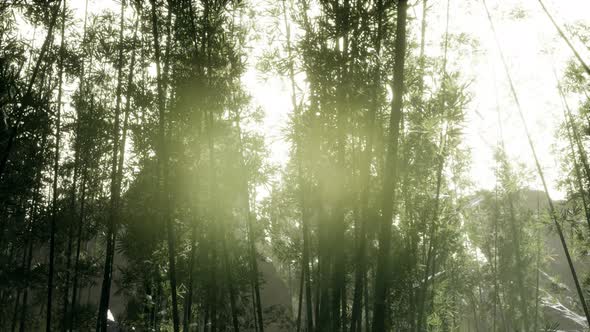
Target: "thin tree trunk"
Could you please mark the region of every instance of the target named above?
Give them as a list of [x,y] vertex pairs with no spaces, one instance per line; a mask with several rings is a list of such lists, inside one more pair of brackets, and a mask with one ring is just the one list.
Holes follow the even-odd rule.
[[50,227],[50,237],[49,268],[47,290],[46,332],[51,332],[51,326],[53,294],[53,283],[55,264],[55,246],[56,224],[58,209],[57,205],[58,187],[58,178],[60,151],[59,147],[61,135],[61,105],[62,95],[63,73],[63,61],[65,49],[65,23],[66,1],[64,0],[63,4],[61,28],[61,41],[59,59],[59,75],[58,73],[59,80],[58,87],[57,108],[55,150],[53,170],[53,182],[52,187],[53,191],[52,202],[52,213]]
[[[218,304],[217,297],[218,293],[217,272],[217,240],[219,233],[217,223],[213,226],[212,235],[213,239],[210,240],[211,248],[210,268],[211,272],[211,285],[208,290],[209,294],[207,303],[211,310],[208,310],[210,323],[210,332],[217,332],[217,308]],[[211,111],[207,112],[208,122],[208,133],[207,133],[210,164],[209,166],[210,170],[210,184],[215,179],[214,150],[212,135],[212,118]],[[210,186],[211,204],[215,204],[216,200],[215,191],[212,184]]]
[[[228,287],[233,330],[235,332],[239,332],[238,310],[236,303],[236,298],[237,296],[232,274],[230,256],[229,250],[227,246],[228,238],[227,240],[228,233],[225,226],[225,221],[220,223],[219,235],[221,236],[222,256],[225,273],[226,283]],[[251,226],[251,221],[248,220],[249,249],[251,262],[252,274],[256,273],[255,280],[253,280],[255,287],[257,307],[257,314],[260,325],[259,326],[262,332],[262,314],[260,304],[260,298],[258,286],[258,276],[257,265],[255,259],[255,250],[253,246],[253,242]],[[247,211],[249,215],[249,195],[246,195],[247,203]],[[241,132],[239,128],[239,118],[238,120],[238,132],[240,136],[240,146],[241,144]],[[213,118],[211,114],[210,117],[210,125],[212,125]],[[221,325],[219,330],[225,330]],[[247,191],[247,181],[245,186]],[[209,137],[211,138],[211,133],[209,133]]]
[[580,169],[577,160],[577,158],[573,144],[573,138],[571,133],[574,125],[572,121],[568,117],[564,110],[564,114],[566,121],[566,128],[573,166],[575,173],[576,183],[578,187],[578,190],[581,197],[585,215],[588,226],[590,229],[590,212],[587,205],[586,196],[585,190],[582,181],[582,177]]
[[[63,301],[62,324],[61,329],[64,332],[68,330],[69,318],[69,296],[70,280],[71,258],[73,242],[73,222],[76,218],[76,205],[77,183],[80,158],[79,147],[76,143],[74,154],[75,154],[73,178],[72,183],[70,211],[71,218],[68,223],[68,242],[66,256],[67,261],[66,264],[66,271]],[[78,120],[76,127],[77,134],[80,133],[80,124]]]
[[[244,194],[244,213],[246,214],[248,242],[249,244],[249,251],[251,270],[251,279],[254,286],[254,290],[256,309],[256,317],[259,324],[259,331],[264,332],[264,326],[260,293],[259,273],[258,268],[254,234],[252,218],[253,218],[250,208],[250,194],[248,180],[244,174],[242,186]],[[237,123],[238,123],[237,127],[239,139],[240,161],[242,170],[246,175],[247,171],[244,161],[244,153],[243,148],[241,128],[239,124],[240,120],[238,116]]]
[[471,305],[474,321],[475,332],[479,332],[479,327],[477,315],[476,306],[476,302],[474,297],[473,294],[469,294],[469,295],[472,305]]
[[183,331],[188,332],[190,328],[191,321],[192,315],[192,304],[194,281],[194,267],[196,240],[196,223],[194,220],[191,229],[191,234],[190,241],[191,245],[190,247],[189,270],[189,278],[187,294],[185,298],[185,310],[183,322]]
[[111,171],[110,202],[106,238],[107,243],[100,302],[96,328],[97,332],[106,332],[107,328],[107,315],[109,308],[112,279],[112,273],[115,250],[116,230],[119,216],[120,186],[121,186],[118,175],[118,169],[120,142],[120,121],[123,73],[123,40],[124,24],[125,2],[121,1],[118,51],[116,101],[114,119],[113,132],[112,130],[113,140],[111,167]]
[[[446,155],[446,146],[447,142],[450,123],[445,127],[444,123],[441,123],[440,148],[441,152],[437,177],[437,183],[433,224],[435,231],[433,234],[433,242],[434,240],[432,259],[432,270],[430,311],[434,313],[434,302],[436,278],[435,278],[437,271],[436,267],[437,259],[437,234],[438,222],[440,211],[440,201],[442,174],[444,168]],[[445,81],[447,78],[447,60],[449,40],[450,5],[450,0],[447,0],[446,13],[446,24],[443,51],[442,78],[440,82],[440,86],[442,97],[446,96],[446,86]],[[443,113],[446,115],[448,107],[443,98]]]
[[[74,262],[74,269],[73,284],[71,308],[70,314],[67,323],[71,332],[74,327],[73,325],[75,322],[75,312],[77,309],[77,304],[76,300],[78,293],[78,279],[79,261],[81,245],[81,234],[84,215],[85,195],[87,170],[83,169],[81,193],[80,213],[78,217],[77,230],[76,256]],[[81,148],[80,144],[81,124],[80,112],[78,110],[76,125],[77,140],[75,148],[76,158],[76,168],[80,160]],[[81,62],[81,68],[79,90],[81,96],[85,96],[85,88],[84,84],[85,74],[85,54]],[[86,0],[85,5],[83,35],[82,43],[86,43],[88,4],[88,0]],[[75,199],[73,199],[72,205],[75,209]],[[74,185],[73,196],[76,190]],[[87,159],[83,158],[84,162]]]
[[498,222],[498,217],[497,190],[497,186],[496,184],[495,193],[495,201],[493,233],[494,248],[493,257],[493,264],[492,269],[494,283],[493,288],[494,295],[493,304],[493,332],[497,331],[496,324],[497,326],[497,307],[498,303],[497,299],[498,293],[498,273],[497,254],[498,248],[497,244],[498,234],[497,230]]
[[254,286],[254,290],[256,309],[257,320],[259,325],[259,331],[264,332],[264,324],[262,312],[262,306],[261,302],[260,289],[259,274],[257,262],[257,255],[255,247],[255,243],[253,231],[253,227],[251,219],[252,217],[248,206],[248,236],[250,244],[249,245],[251,264],[252,274],[252,278]]
[[390,257],[392,220],[397,178],[397,166],[400,125],[402,117],[402,100],[404,89],[404,68],[406,45],[406,26],[407,0],[399,0],[397,6],[397,18],[395,44],[394,69],[394,79],[392,87],[393,97],[390,119],[388,143],[384,180],[382,194],[382,212],[380,226],[378,257],[375,286],[372,332],[381,332],[385,330],[386,312],[386,303],[389,291]]
[[[203,332],[207,332],[207,331],[209,324],[210,319],[209,316],[209,302],[207,301],[205,301],[205,305],[203,317]],[[208,296],[207,299],[209,298]]]
[[383,9],[383,0],[377,0],[377,38],[376,42],[377,64],[375,71],[375,83],[373,91],[373,96],[372,106],[369,110],[366,122],[365,137],[366,144],[363,156],[363,163],[360,170],[361,184],[362,185],[360,199],[361,212],[363,220],[360,225],[359,243],[356,256],[355,284],[353,296],[353,301],[350,332],[356,332],[356,325],[360,320],[362,309],[363,278],[365,277],[366,262],[365,262],[367,234],[366,233],[366,226],[369,221],[370,215],[368,203],[370,176],[370,168],[372,160],[373,138],[374,124],[378,106],[378,91],[381,87],[381,69],[380,58],[381,42],[383,35],[383,22],[385,13]]
[[582,199],[582,202],[586,218],[589,229],[590,229],[590,212],[586,198],[586,192],[582,181],[583,177],[578,163],[574,146],[574,142],[576,143],[580,157],[586,173],[586,180],[590,185],[590,168],[587,161],[586,155],[573,119],[572,113],[566,100],[565,95],[557,77],[555,69],[553,71],[556,79],[563,106],[564,118],[566,122],[566,129],[571,152],[572,162],[574,169],[579,192]]
[[364,309],[365,313],[364,317],[365,329],[366,332],[371,331],[371,327],[370,323],[371,319],[370,312],[370,307],[369,300],[370,302],[369,291],[369,287],[368,283],[369,277],[369,271],[365,271],[363,277],[364,301]]
[[[254,289],[256,312],[256,318],[258,322],[258,327],[260,332],[264,332],[264,325],[260,292],[260,286],[258,264],[257,260],[256,241],[254,234],[254,225],[253,220],[254,216],[251,210],[250,200],[251,201],[249,177],[247,176],[248,172],[245,162],[244,147],[240,122],[240,116],[238,112],[236,121],[237,125],[238,143],[240,158],[240,166],[243,172],[242,183],[243,198],[244,200],[243,212],[246,218],[247,234],[247,238],[249,249],[249,253],[251,272],[251,279]],[[242,17],[242,13],[240,9],[239,13],[240,21]],[[237,47],[242,47],[241,43],[238,43]],[[289,74],[293,74],[292,70]]]
[[[311,280],[310,259],[310,237],[308,221],[305,210],[302,210],[302,218],[306,221],[302,224],[303,240],[303,257],[302,255],[303,264],[302,269],[303,269],[305,288],[306,317],[306,325],[308,331],[314,331],[314,320],[312,295]],[[317,320],[317,314],[316,317]]]
[[27,313],[28,297],[28,286],[30,282],[30,277],[29,275],[31,270],[33,251],[32,227],[29,231],[30,235],[28,242],[28,254],[26,266],[26,279],[27,285],[24,290],[23,297],[22,310],[21,308],[19,327],[19,332],[24,332],[25,330],[26,317]]
[[[306,212],[305,190],[306,186],[303,176],[303,144],[297,132],[296,148],[298,180],[300,188],[298,197],[299,196],[301,215],[303,239],[301,274],[302,278],[301,282],[302,286],[300,294],[299,308],[297,326],[297,330],[300,331],[301,307],[303,287],[305,288],[306,324],[308,332],[314,331],[310,275],[309,262],[309,229],[308,220]],[[285,24],[287,48],[288,57],[289,61],[288,64],[291,93],[291,105],[296,116],[301,116],[297,103],[295,74],[292,51],[290,22],[287,16],[287,9],[286,0],[283,0],[283,19]]]
[[532,141],[528,127],[521,108],[520,103],[510,73],[500,46],[490,13],[485,0],[482,0],[489,20],[492,31],[494,34],[504,67],[509,83],[513,98],[516,104],[518,112],[526,134],[528,143],[534,158],[537,171],[543,185],[549,207],[549,211],[562,245],[577,292],[578,296],[586,317],[587,323],[590,323],[590,313],[587,304],[585,300],[583,291],[580,284],[562,229],[561,224],[558,222],[556,213],[553,202],[549,194],[545,178],[536,153],[535,147]]
[[[19,309],[19,305],[21,297],[21,295],[23,292],[23,287],[18,286],[17,295],[15,301],[11,327],[11,332],[15,332],[17,324]],[[25,269],[26,264],[27,260],[27,247],[23,248],[21,267],[23,269]]]
[[346,259],[344,250],[337,250],[336,244],[344,243],[346,229],[344,217],[345,213],[345,204],[344,199],[346,188],[345,184],[347,175],[343,171],[346,170],[345,160],[346,146],[346,126],[350,111],[348,92],[346,88],[346,82],[348,73],[349,43],[348,28],[349,30],[349,13],[350,9],[349,0],[344,0],[342,6],[337,7],[337,13],[336,18],[337,24],[336,28],[342,43],[338,48],[338,52],[341,60],[339,76],[340,76],[339,83],[336,88],[337,100],[336,104],[337,110],[336,165],[336,169],[340,169],[343,173],[339,178],[340,187],[338,189],[339,193],[336,199],[334,217],[334,231],[331,251],[333,256],[332,282],[331,317],[333,331],[346,331],[346,321],[342,319],[346,317],[346,306],[342,306],[342,300],[345,296],[346,281],[345,262]]
[[[218,273],[217,268],[218,250],[217,246],[219,241],[225,242],[225,237],[219,238],[222,234],[219,222],[215,222],[212,231],[212,240],[210,240],[211,254],[210,260],[209,258],[211,275],[210,284],[207,304],[208,306],[207,314],[211,332],[215,332],[219,329],[218,318],[218,312],[220,289],[217,278]],[[215,156],[214,145],[213,111],[210,107],[205,111],[207,134],[207,141],[209,156],[209,167],[210,177],[209,186],[210,204],[212,211],[218,211],[217,191],[215,186],[216,178]],[[211,72],[212,62],[212,51],[211,42],[212,38],[211,13],[211,5],[210,1],[205,1],[203,10],[204,14],[204,26],[202,37],[202,45],[203,53],[206,54],[206,72],[207,84],[210,86],[212,82]],[[212,213],[211,218],[216,220],[216,216]],[[205,329],[208,323],[206,319]]]
[[78,221],[77,234],[76,253],[74,265],[73,290],[72,299],[70,320],[69,324],[70,328],[70,331],[73,330],[76,323],[76,318],[78,302],[77,301],[79,284],[79,265],[81,249],[82,235],[83,226],[85,217],[86,195],[87,172],[85,169],[83,172],[81,189],[80,208],[80,212]]
[[298,294],[298,307],[297,314],[296,327],[296,331],[299,332],[301,331],[301,326],[302,304],[303,300],[304,284],[304,280],[305,276],[303,266],[304,263],[302,259],[301,269],[300,280],[300,282]]
[[578,52],[574,47],[567,36],[566,37],[564,33],[547,9],[542,1],[543,0],[538,0],[544,12],[546,13],[550,20],[557,30],[559,34],[562,38],[567,44],[574,54],[587,73],[590,75],[590,68],[586,62],[583,59]]
[[[197,227],[198,206],[196,194],[197,190],[193,194],[192,201],[195,202],[192,212],[195,218],[192,222],[190,241],[190,251],[189,274],[189,279],[187,295],[185,299],[185,314],[183,324],[183,328],[184,332],[189,332],[192,318],[192,310],[194,282],[195,256],[196,247]],[[196,125],[197,129],[196,135],[200,140],[201,136],[201,118],[199,115]],[[195,154],[197,157],[196,164],[199,161],[201,153],[199,142],[196,145]],[[198,188],[198,181],[194,184],[194,188]]]
[[[536,251],[536,265],[535,288],[535,308],[534,323],[534,327],[533,331],[538,331],[538,320],[539,308],[538,310],[539,304],[539,292],[540,288],[539,287],[540,263],[541,241],[541,235],[538,230],[536,233],[537,250]],[[539,218],[540,210],[540,205],[539,196],[537,193],[537,215],[536,222],[540,224],[540,216]]]
[[134,71],[136,59],[136,53],[135,51],[140,18],[141,18],[141,12],[137,12],[136,17],[132,42],[133,44],[131,50],[131,58],[129,67],[129,71],[127,79],[127,86],[124,116],[122,131],[122,135],[120,147],[117,171],[117,178],[119,191],[122,184],[125,158],[125,149],[127,141],[127,135],[129,124],[129,118],[131,110],[131,103],[133,87]]
[[[68,241],[66,253],[66,262],[65,281],[63,299],[63,307],[61,329],[64,332],[68,329],[68,315],[69,299],[70,277],[71,259],[73,240],[73,225],[70,223],[68,226]],[[75,206],[72,206],[72,213],[75,214],[74,211]],[[75,189],[75,184],[73,186]],[[72,199],[73,201],[76,199]],[[76,175],[73,176],[76,177]]]
[[522,255],[520,247],[520,227],[516,223],[516,218],[514,205],[513,203],[515,198],[514,193],[508,194],[508,203],[509,207],[512,238],[515,248],[514,253],[516,261],[517,267],[517,280],[519,292],[519,296],[521,311],[522,316],[524,325],[524,330],[528,332],[528,320],[526,300],[526,290],[524,282],[524,277],[523,272],[521,267],[523,267]]
[[319,251],[316,257],[317,262],[315,269],[315,294],[314,305],[315,323],[314,328],[319,328],[320,322],[319,323],[320,317],[320,305],[321,295],[320,293],[322,281],[320,278],[320,270],[322,262],[321,261],[319,255]]
[[[25,283],[22,308],[20,313],[19,332],[24,332],[26,320],[28,300],[28,290],[29,290],[31,275],[30,277],[32,261],[34,237],[33,231],[34,223],[37,217],[38,207],[40,203],[38,198],[40,194],[42,170],[40,167],[37,171],[35,182],[35,189],[33,195],[33,199],[31,207],[31,211],[29,217],[30,218],[28,230],[27,249],[28,253],[25,271]],[[42,135],[41,147],[41,151],[46,147],[47,134],[45,131]]]
[[170,25],[171,9],[169,8],[167,23],[167,32],[165,64],[164,74],[162,77],[160,61],[160,47],[156,1],[151,0],[152,14],[152,31],[154,38],[154,51],[157,75],[157,96],[159,127],[158,135],[159,139],[157,156],[158,155],[159,183],[161,191],[163,206],[163,213],[162,217],[166,226],[168,249],[169,268],[168,270],[172,301],[172,314],[173,328],[174,332],[179,332],[180,328],[178,313],[177,287],[176,276],[176,262],[175,237],[174,226],[170,214],[170,203],[168,177],[168,152],[166,138],[166,130],[167,122],[165,112],[167,77],[168,56],[170,44]]
[[252,284],[251,283],[251,287],[252,305],[252,316],[254,319],[254,330],[257,331],[258,331],[258,325],[256,317],[256,304],[254,292],[254,288]]
[[225,268],[226,281],[229,291],[230,303],[230,307],[232,319],[233,331],[235,332],[239,332],[239,326],[237,310],[236,299],[236,294],[235,287],[233,284],[233,280],[228,249],[227,246],[226,232],[224,230],[221,235],[222,237],[222,252]]

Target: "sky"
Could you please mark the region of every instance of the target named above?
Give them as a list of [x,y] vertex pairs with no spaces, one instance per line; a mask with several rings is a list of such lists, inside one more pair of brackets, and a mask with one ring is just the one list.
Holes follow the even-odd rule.
[[[563,121],[563,110],[553,71],[553,67],[560,74],[573,54],[543,11],[538,1],[530,0],[493,1],[489,0],[488,4],[498,35],[503,52],[506,58],[531,136],[548,182],[549,190],[553,198],[563,198],[565,193],[556,186],[559,175],[559,156],[552,152],[552,146],[559,143],[556,137],[557,126]],[[534,166],[534,162],[518,112],[512,97],[495,40],[485,15],[485,10],[480,1],[461,1],[465,5],[458,8],[451,26],[453,31],[470,33],[478,38],[480,45],[477,53],[473,54],[469,67],[465,66],[463,75],[471,75],[474,80],[471,86],[473,100],[469,107],[464,141],[470,146],[472,155],[472,177],[479,187],[490,188],[494,186],[492,145],[496,144],[499,136],[499,126],[496,106],[500,106],[502,131],[508,155],[511,159],[524,163],[534,176],[531,186],[538,189],[542,188]],[[581,22],[589,23],[590,2],[583,0],[544,0],[545,4],[559,24]],[[588,49],[575,37],[571,36],[574,45],[586,61],[590,61]],[[575,110],[580,101],[570,95],[569,104]],[[510,17],[518,11],[525,16],[518,20]]]
[[[523,164],[530,175],[529,184],[531,188],[542,189],[525,132],[512,96],[494,37],[481,0],[450,0],[449,34],[466,34],[477,42],[475,48],[469,52],[453,50],[449,53],[450,60],[465,82],[470,82],[468,91],[472,97],[465,114],[464,143],[472,155],[471,169],[469,175],[474,185],[473,189],[492,189],[495,185],[493,152],[500,138],[499,131],[501,126],[507,154],[510,159]],[[557,127],[563,120],[563,110],[553,71],[553,65],[559,74],[573,55],[536,0],[486,0],[522,107],[523,112],[553,199],[562,199],[566,194],[556,185],[559,178],[559,156],[554,153],[555,147],[564,144],[556,138]],[[290,106],[288,85],[285,79],[275,77],[268,81],[255,81],[256,69],[250,68],[246,80],[255,99],[267,112],[264,124],[274,161],[284,163],[288,157],[288,145],[282,137],[281,130],[287,123]],[[546,6],[560,25],[581,22],[590,23],[590,0],[543,0]],[[436,55],[441,53],[440,44],[444,37],[447,1],[443,0],[429,0],[426,55]],[[415,38],[420,29],[422,11],[420,1],[413,0],[408,13],[411,24],[410,32]],[[590,52],[575,36],[569,36],[577,50],[586,61],[590,63]],[[571,109],[576,110],[579,100],[574,96],[568,96]],[[498,107],[501,115],[498,122]]]
[[[449,56],[451,69],[460,70],[462,79],[469,84],[470,102],[468,106],[464,131],[464,143],[472,155],[470,175],[475,188],[491,189],[495,185],[493,151],[499,139],[499,125],[497,109],[501,112],[500,120],[507,153],[510,159],[524,164],[532,176],[531,188],[541,188],[530,149],[510,91],[495,41],[481,0],[450,0],[449,33],[455,35],[466,34],[475,41],[477,46],[472,50],[451,50]],[[537,0],[487,0],[500,42],[520,100],[525,117],[553,198],[560,199],[565,195],[556,185],[559,178],[559,156],[554,153],[555,146],[561,144],[556,137],[557,126],[563,121],[563,112],[553,72],[553,65],[560,74],[568,59],[574,55],[559,36]],[[271,153],[271,161],[282,166],[288,160],[289,144],[285,138],[284,132],[291,111],[289,86],[286,78],[263,75],[256,68],[257,59],[269,43],[264,37],[250,51],[249,63],[243,81],[253,98],[253,102],[264,110],[265,116],[260,131],[264,133]],[[590,0],[542,0],[560,25],[582,22],[590,25]],[[447,0],[430,0],[427,18],[426,55],[438,55],[441,51],[440,44],[444,37]],[[410,19],[410,32],[415,38],[420,30],[421,18],[421,1],[411,0],[408,14]],[[119,2],[111,0],[88,0],[89,11],[95,13],[109,8],[118,11]],[[71,0],[67,3],[74,11],[76,17],[83,21],[85,0]],[[586,61],[590,63],[590,51],[574,36],[569,36],[577,50]],[[261,28],[268,29],[273,22],[261,14],[261,19],[257,21]],[[569,96],[570,107],[575,110],[580,102],[576,96]]]

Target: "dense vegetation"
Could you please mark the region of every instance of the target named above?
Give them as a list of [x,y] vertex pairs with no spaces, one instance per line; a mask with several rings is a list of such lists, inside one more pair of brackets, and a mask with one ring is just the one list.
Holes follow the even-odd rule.
[[[565,72],[556,72],[554,85],[562,97],[564,115],[555,152],[560,161],[560,185],[567,198],[553,202],[535,149],[546,149],[549,143],[532,141],[511,72],[502,51],[502,36],[495,35],[511,100],[517,107],[536,166],[533,170],[510,160],[502,137],[494,146],[494,190],[474,189],[469,170],[471,157],[463,135],[471,94],[458,49],[467,54],[475,47],[471,37],[449,31],[454,1],[445,1],[438,51],[429,53],[425,46],[432,1],[382,0],[289,0],[269,1],[191,0],[122,0],[95,12],[86,0],[82,18],[68,0],[0,0],[0,318],[1,331],[106,331],[115,328],[140,331],[437,331],[550,331],[558,325],[543,307],[549,306],[542,279],[552,264],[547,238],[555,238],[574,289],[557,296],[582,323],[590,317],[585,300],[590,284],[586,260],[590,230],[590,165],[587,154],[590,137],[590,70],[571,39],[590,45],[590,28],[583,25],[561,27],[543,2],[539,2],[562,45],[573,51]],[[262,127],[266,112],[253,101],[245,74],[254,67],[260,76],[283,78],[290,97],[288,126],[281,128],[290,152],[284,165],[275,163]],[[269,307],[261,294],[267,281],[260,266],[270,262],[288,289],[288,307]],[[489,15],[484,23],[495,33],[494,19],[484,0],[472,0]],[[542,192],[529,189],[535,178],[542,180]],[[116,297],[122,310],[111,310]],[[582,102],[570,106],[572,96]]]

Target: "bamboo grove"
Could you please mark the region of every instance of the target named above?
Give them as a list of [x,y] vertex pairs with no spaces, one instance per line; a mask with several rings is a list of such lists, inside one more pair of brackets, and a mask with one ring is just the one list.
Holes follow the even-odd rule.
[[[515,107],[536,168],[524,167],[508,155],[502,129],[503,108],[496,104],[498,137],[492,145],[494,186],[490,191],[476,187],[470,177],[471,153],[464,134],[473,97],[470,78],[462,70],[477,46],[476,37],[453,32],[456,1],[358,0],[119,0],[96,11],[97,0],[0,0],[0,329],[4,331],[313,331],[370,332],[393,331],[557,331],[561,324],[576,323],[579,331],[587,330],[588,312],[590,213],[590,168],[587,155],[590,130],[589,68],[578,45],[590,46],[590,26],[562,26],[544,0],[535,3],[571,58],[564,70],[552,68],[562,118],[554,139],[564,200],[552,200],[537,153],[549,144],[532,140],[518,86],[506,58],[489,0],[468,1],[494,35],[502,65],[495,94],[502,88]],[[289,101],[264,110],[252,97],[251,71],[262,77],[280,78]],[[270,111],[288,114],[287,124],[279,129],[288,151],[285,163],[275,162],[264,123]],[[541,191],[530,189],[540,180]]]

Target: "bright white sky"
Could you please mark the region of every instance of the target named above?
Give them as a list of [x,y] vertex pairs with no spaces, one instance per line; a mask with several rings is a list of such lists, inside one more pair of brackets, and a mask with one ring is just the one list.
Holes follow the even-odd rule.
[[[553,65],[560,74],[573,53],[559,36],[537,0],[487,0],[517,92],[553,198],[563,198],[564,194],[557,189],[559,157],[551,152],[551,146],[557,142],[556,135],[557,126],[563,121],[563,110],[553,72]],[[477,184],[486,188],[493,188],[495,181],[492,168],[494,164],[492,150],[488,144],[495,144],[498,137],[498,125],[494,82],[496,82],[505,144],[510,158],[524,163],[535,176],[531,187],[542,188],[518,113],[513,100],[499,54],[482,5],[480,1],[460,1],[463,5],[454,12],[451,31],[470,33],[480,40],[480,48],[462,70],[465,76],[475,78],[471,88],[473,99],[468,114],[465,142],[472,148],[472,176]],[[546,6],[560,25],[581,21],[589,24],[590,2],[583,0],[543,0]],[[571,40],[586,61],[590,61],[590,55],[586,47],[580,44],[578,38],[571,36]],[[510,13],[522,10],[526,17],[519,20],[512,19]],[[577,109],[578,101],[570,98],[570,107]]]
[[[557,188],[559,159],[552,151],[553,145],[557,143],[556,131],[563,118],[563,112],[552,68],[552,61],[560,74],[568,60],[573,54],[561,38],[536,0],[488,0],[488,4],[525,116],[553,198],[564,198],[564,193]],[[480,43],[473,53],[461,54],[452,50],[449,57],[466,81],[472,80],[469,90],[473,98],[467,111],[467,121],[465,125],[465,144],[470,148],[472,156],[471,177],[476,187],[491,189],[495,184],[493,150],[499,139],[498,120],[496,108],[496,84],[506,149],[510,158],[525,165],[534,179],[530,186],[534,188],[542,188],[536,172],[531,152],[515,106],[483,5],[480,0],[451,0],[449,33],[454,34],[466,33]],[[256,72],[253,67],[247,74],[246,81],[253,83],[250,87],[255,100],[263,106],[267,113],[265,125],[274,161],[284,163],[288,157],[288,147],[282,136],[282,129],[286,124],[290,107],[289,92],[286,79],[274,78],[267,82],[256,81]],[[545,4],[559,24],[581,22],[590,23],[590,2],[586,0],[545,0]],[[446,0],[430,0],[429,4],[426,53],[432,55],[439,54],[446,20]],[[409,9],[409,16],[414,18],[411,33],[418,34],[421,21],[421,2],[413,1],[417,6]],[[586,61],[590,62],[590,54],[585,46],[580,44],[578,39],[572,36],[571,40]],[[570,100],[571,109],[576,109],[578,102],[574,95]],[[517,20],[512,17],[515,12],[524,12],[524,17]],[[548,49],[554,50],[549,54],[542,52]]]
[[[568,58],[572,57],[571,51],[559,36],[536,0],[487,0],[489,6],[535,145],[548,181],[553,198],[563,198],[563,193],[557,189],[559,157],[552,153],[552,145],[557,144],[556,127],[563,120],[562,109],[552,70],[552,62],[560,74]],[[451,0],[450,34],[466,33],[480,43],[474,52],[463,53],[452,50],[449,55],[451,68],[460,70],[465,81],[472,80],[469,91],[472,95],[465,126],[465,143],[470,148],[472,156],[471,177],[478,188],[491,188],[495,185],[494,172],[493,147],[498,141],[498,125],[496,109],[496,85],[505,143],[509,157],[525,164],[538,180],[528,144],[510,92],[498,52],[481,0]],[[264,37],[259,48],[254,46],[248,70],[243,80],[257,104],[264,109],[266,116],[261,131],[266,135],[273,163],[284,164],[288,158],[289,147],[283,135],[291,111],[289,90],[286,79],[277,77],[263,80],[255,68],[256,58],[266,46]],[[559,24],[581,22],[590,23],[590,0],[544,0],[545,4],[552,13]],[[430,0],[429,4],[426,54],[435,55],[439,53],[445,25],[446,0]],[[421,20],[421,3],[415,0],[410,2],[417,5],[409,9],[409,16],[413,19],[411,33],[418,34]],[[94,13],[111,7],[118,12],[118,3],[112,0],[89,0],[89,10]],[[74,9],[79,20],[83,19],[85,0],[69,0],[68,5]],[[590,51],[574,36],[570,36],[575,46],[585,60],[590,63]],[[578,103],[577,96],[570,96],[570,106],[576,110]],[[260,19],[257,23],[267,29],[272,20]],[[513,13],[523,13],[524,17],[514,20]],[[534,180],[531,187],[540,188],[540,181]],[[549,49],[553,50],[550,55],[542,52]]]

